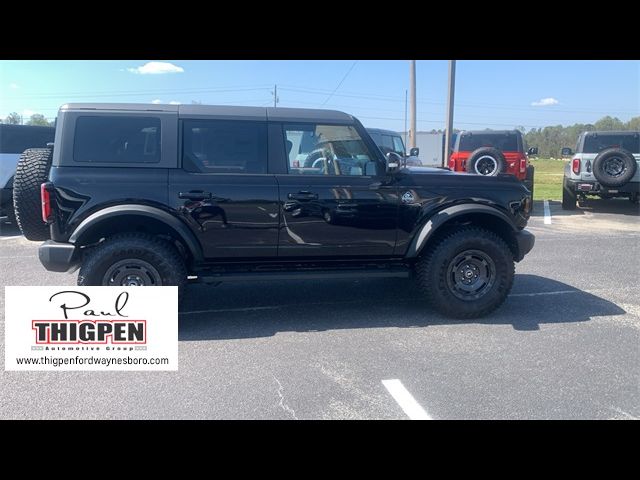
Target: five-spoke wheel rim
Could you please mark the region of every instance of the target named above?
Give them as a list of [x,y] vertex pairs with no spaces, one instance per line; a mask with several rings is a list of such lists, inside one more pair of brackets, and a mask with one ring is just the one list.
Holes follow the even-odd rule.
[[162,279],[157,269],[147,262],[139,259],[124,259],[113,264],[104,275],[102,285],[107,286],[162,286]]
[[484,252],[477,250],[467,250],[457,254],[449,264],[447,271],[447,284],[451,292],[458,298],[467,301],[477,300],[485,295],[491,290],[496,278],[496,269],[495,264],[491,258]]

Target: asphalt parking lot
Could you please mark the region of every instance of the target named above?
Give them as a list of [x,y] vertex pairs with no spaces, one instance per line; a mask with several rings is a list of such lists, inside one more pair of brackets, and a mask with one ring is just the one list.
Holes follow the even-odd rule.
[[[462,322],[446,319],[434,313],[420,299],[411,282],[385,279],[354,281],[308,281],[189,287],[180,313],[180,363],[178,372],[10,372],[0,371],[0,418],[113,418],[404,419],[408,417],[382,381],[398,379],[430,419],[513,419],[517,418],[640,419],[640,219],[638,207],[625,200],[595,200],[575,212],[563,212],[558,202],[550,202],[547,222],[542,202],[538,202],[529,228],[537,237],[535,249],[517,266],[514,290],[503,307],[486,319]],[[45,272],[37,258],[37,243],[26,241],[13,227],[0,225],[0,281],[2,285],[75,285],[76,276]],[[2,289],[0,335],[4,340],[4,293]],[[4,364],[4,345],[1,341],[0,360]]]

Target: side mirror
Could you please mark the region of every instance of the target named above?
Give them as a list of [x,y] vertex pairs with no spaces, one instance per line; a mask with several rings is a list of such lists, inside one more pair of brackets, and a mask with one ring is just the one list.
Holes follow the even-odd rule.
[[410,156],[415,156],[415,157],[419,156],[419,149],[418,147],[414,147],[410,149]]
[[573,153],[572,149],[567,147],[565,147],[561,149],[561,156],[571,156]]
[[538,147],[532,147],[528,149],[527,154],[531,156],[539,155],[538,154]]
[[394,172],[398,170],[402,161],[402,157],[398,154],[394,152],[389,152],[386,156],[386,169],[388,173]]

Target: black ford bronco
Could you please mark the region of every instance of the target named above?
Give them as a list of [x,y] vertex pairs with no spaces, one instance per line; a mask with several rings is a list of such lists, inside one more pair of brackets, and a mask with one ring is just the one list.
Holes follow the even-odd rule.
[[357,119],[342,112],[322,110],[191,105],[69,104],[60,108],[53,148],[26,150],[21,158],[14,183],[22,194],[17,199],[18,223],[28,240],[46,240],[39,249],[40,262],[50,271],[70,272],[79,267],[78,285],[183,285],[195,281],[215,284],[228,281],[414,276],[425,298],[442,314],[459,318],[472,318],[490,313],[506,299],[514,280],[514,262],[520,261],[533,247],[535,237],[525,230],[532,204],[529,191],[512,175],[485,177],[422,167],[400,167],[401,157],[393,152],[384,155]]

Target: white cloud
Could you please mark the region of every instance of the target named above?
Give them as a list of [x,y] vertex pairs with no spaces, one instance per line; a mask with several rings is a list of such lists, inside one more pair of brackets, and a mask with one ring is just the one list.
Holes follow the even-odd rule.
[[15,90],[20,88],[20,86],[18,84],[14,83],[10,83],[9,86],[9,88]]
[[548,106],[560,104],[558,100],[552,97],[547,97],[531,103],[531,106]]
[[162,62],[152,61],[145,64],[141,66],[134,68],[128,68],[127,70],[132,73],[139,74],[160,74],[179,73],[183,73],[184,69],[171,63],[167,62]]
[[150,102],[153,104],[160,104],[167,103],[171,105],[180,105],[181,103],[181,102],[173,100],[172,100],[168,102],[163,102],[163,101],[159,99],[155,99]]

